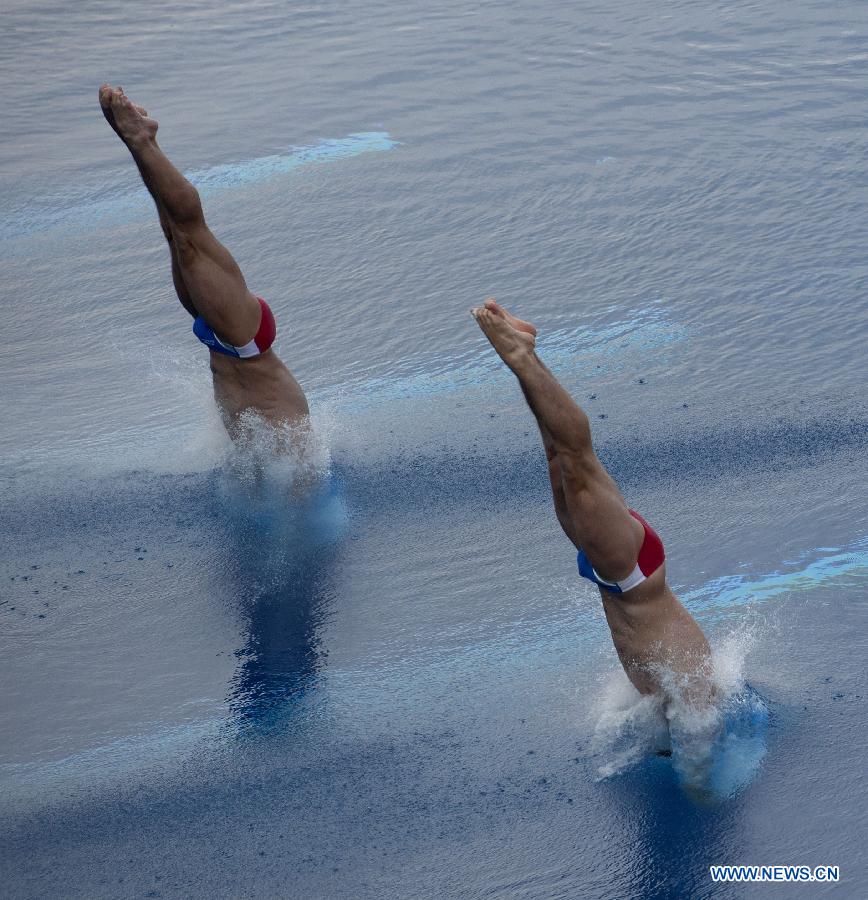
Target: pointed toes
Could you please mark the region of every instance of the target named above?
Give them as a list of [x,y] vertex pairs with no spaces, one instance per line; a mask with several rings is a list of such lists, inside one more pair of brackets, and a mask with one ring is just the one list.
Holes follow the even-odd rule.
[[490,325],[494,320],[494,316],[488,308],[479,308],[475,317],[478,323],[482,325]]

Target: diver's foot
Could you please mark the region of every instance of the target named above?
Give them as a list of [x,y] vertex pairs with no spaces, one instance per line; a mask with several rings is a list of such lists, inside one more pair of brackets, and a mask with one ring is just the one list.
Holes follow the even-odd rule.
[[520,319],[512,315],[503,308],[495,299],[490,297],[485,300],[484,304],[486,308],[495,313],[502,316],[515,330],[529,334],[536,337],[537,333],[537,328],[531,323]]
[[[506,316],[510,315],[500,308],[491,309],[486,302],[485,306],[471,310],[472,314],[483,332],[507,366],[517,373],[534,358],[535,331],[520,330],[513,326]],[[530,323],[521,323],[526,326]]]
[[99,100],[104,116],[121,139],[129,146],[154,139],[159,125],[156,120],[148,117],[147,110],[133,103],[126,96],[120,87],[114,88],[104,83],[99,90]]

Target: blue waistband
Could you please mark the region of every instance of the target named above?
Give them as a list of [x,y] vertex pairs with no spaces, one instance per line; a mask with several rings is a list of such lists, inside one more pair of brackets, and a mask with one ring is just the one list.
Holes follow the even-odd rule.
[[240,358],[240,353],[233,347],[223,344],[216,335],[211,327],[206,322],[203,317],[199,316],[195,320],[193,324],[193,333],[202,343],[209,347],[212,351],[238,358]]
[[577,562],[580,575],[585,578],[613,593],[624,593],[618,584],[606,581],[600,578],[595,571],[584,551],[580,548],[577,555]]

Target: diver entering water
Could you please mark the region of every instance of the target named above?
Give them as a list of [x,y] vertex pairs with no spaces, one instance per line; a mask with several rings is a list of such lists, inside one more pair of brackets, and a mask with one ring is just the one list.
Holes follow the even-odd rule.
[[[243,726],[276,724],[289,703],[303,695],[315,681],[322,654],[316,629],[327,603],[322,596],[329,578],[333,550],[342,536],[346,515],[337,480],[319,477],[315,441],[307,442],[309,409],[304,392],[272,348],[276,333],[275,319],[266,301],[250,292],[236,261],[207,227],[197,189],[177,170],[156,143],[157,122],[127,98],[122,89],[103,84],[98,97],[105,118],[130,151],[155,205],[170,250],[172,278],[180,302],[193,318],[193,334],[209,348],[215,398],[228,433],[238,442],[250,437],[251,454],[238,453],[233,478],[212,481],[222,518],[230,522],[236,550],[226,558],[236,563],[224,571],[236,579],[246,619],[246,644],[236,652],[239,662],[228,703],[236,722]],[[292,465],[272,467],[272,452],[291,451],[280,459]],[[292,494],[281,491],[291,474]],[[304,454],[311,469],[297,466]],[[258,443],[267,431],[267,447]]]
[[666,584],[664,549],[659,537],[639,514],[628,508],[617,486],[593,451],[589,419],[535,354],[536,327],[513,316],[490,298],[482,307],[471,310],[474,318],[505,364],[515,374],[538,425],[547,459],[556,515],[566,535],[577,548],[580,574],[597,584],[616,651],[630,681],[642,694],[657,694],[666,699],[705,708],[713,698],[710,648],[702,630]]
[[173,282],[180,302],[194,319],[193,333],[209,348],[215,398],[226,428],[234,438],[243,434],[244,413],[251,411],[271,425],[304,425],[309,412],[306,397],[296,379],[271,348],[276,334],[275,320],[266,302],[249,291],[237,262],[207,227],[198,191],[167,158],[156,142],[157,121],[148,117],[147,111],[131,102],[122,89],[103,84],[99,91],[99,101],[106,119],[130,151],[147,188],[155,202],[163,231],[170,247]]

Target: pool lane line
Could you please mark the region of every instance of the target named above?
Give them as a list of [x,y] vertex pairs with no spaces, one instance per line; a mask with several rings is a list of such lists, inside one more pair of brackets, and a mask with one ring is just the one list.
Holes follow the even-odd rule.
[[[487,343],[456,354],[418,357],[391,362],[388,374],[376,375],[363,372],[342,377],[339,385],[308,391],[312,401],[332,405],[342,411],[351,413],[362,412],[400,400],[434,398],[496,382],[511,382],[512,376],[493,355]],[[617,321],[599,325],[557,329],[541,336],[537,343],[537,350],[552,371],[574,376],[583,373],[602,375],[624,370],[623,360],[651,350],[660,351],[688,339],[688,330],[672,320],[662,306],[650,306],[632,311]]]
[[821,587],[853,585],[868,577],[868,536],[855,542],[848,548],[819,547],[804,552],[796,559],[783,563],[781,570],[763,575],[728,575],[713,579],[701,586],[690,590],[675,590],[681,600],[692,610],[702,612],[704,621],[720,618],[733,608],[766,601],[790,593],[809,591]]
[[[400,683],[408,696],[417,694],[413,683],[424,682],[430,694],[432,673],[439,672],[434,693],[449,697],[454,683],[482,665],[525,669],[530,659],[543,660],[549,668],[561,672],[566,659],[574,657],[583,638],[598,637],[597,631],[578,633],[579,612],[572,606],[531,625],[524,624],[505,633],[461,647],[429,651],[390,663],[333,670],[326,669],[318,699],[306,695],[303,705],[314,719],[321,714],[323,704],[350,715],[375,706],[390,711],[402,702],[395,695],[395,685]],[[711,579],[695,589],[676,592],[691,610],[700,614],[702,624],[723,619],[730,611],[788,594],[851,583],[854,587],[868,579],[868,535],[845,548],[817,548],[802,553],[798,559],[782,564],[793,568],[757,576],[739,575]],[[191,751],[203,741],[222,743],[230,738],[225,728],[232,720],[209,719],[162,727],[148,733],[119,737],[104,745],[93,746],[59,760],[0,764],[0,781],[8,790],[15,784],[40,791],[39,785],[96,771],[116,776],[160,757],[170,759]],[[480,690],[490,683],[482,678]],[[560,591],[562,581],[551,587]],[[816,559],[809,559],[815,553],[824,554]],[[577,590],[586,586],[576,583]]]
[[[306,166],[341,161],[366,153],[388,151],[399,145],[385,132],[353,132],[342,138],[321,140],[311,145],[290,147],[286,153],[268,155],[234,163],[221,164],[188,172],[186,176],[197,188],[203,198],[265,181]],[[89,229],[115,226],[145,215],[153,215],[152,200],[144,187],[108,198],[99,195],[105,192],[102,186],[80,187],[80,193],[95,195],[86,200],[59,196],[50,198],[44,203],[31,203],[15,211],[9,210],[0,223],[0,241],[10,241],[60,228],[80,227]]]

